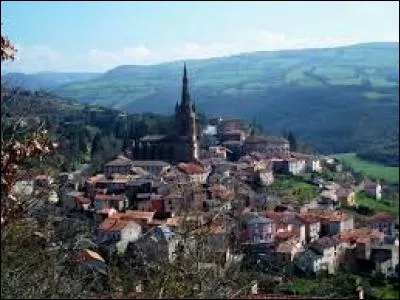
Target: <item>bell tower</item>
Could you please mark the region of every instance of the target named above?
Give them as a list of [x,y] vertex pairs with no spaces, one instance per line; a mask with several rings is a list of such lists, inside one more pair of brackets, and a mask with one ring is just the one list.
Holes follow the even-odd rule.
[[189,90],[188,80],[187,75],[186,63],[185,62],[183,72],[182,87],[181,102],[175,106],[175,114],[176,128],[178,135],[184,138],[187,144],[186,144],[188,155],[188,160],[196,160],[199,158],[198,151],[199,153],[197,137],[196,121],[196,117],[194,107],[191,101]]

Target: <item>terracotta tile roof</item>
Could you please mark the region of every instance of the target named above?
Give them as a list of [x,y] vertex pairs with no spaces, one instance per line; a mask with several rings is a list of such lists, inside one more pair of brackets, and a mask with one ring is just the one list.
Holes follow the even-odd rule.
[[96,194],[95,197],[95,201],[99,201],[97,200],[104,201],[120,201],[124,200],[124,195],[110,195],[100,194]]
[[154,218],[154,216],[155,212],[149,212],[134,210],[128,210],[124,213],[119,213],[118,216],[120,219],[125,220],[134,220],[132,221],[139,220],[143,220],[149,222]]
[[115,218],[110,218],[110,217],[103,220],[103,222],[99,225],[99,229],[105,231],[116,232],[120,231],[128,225],[129,221],[119,219]]
[[343,221],[348,219],[352,217],[348,214],[342,211],[338,210],[335,211],[318,209],[309,209],[308,212],[300,214],[300,217],[304,217],[303,216],[307,217],[316,218],[320,220],[337,221]]
[[388,213],[383,212],[381,213],[380,213],[373,215],[370,219],[371,222],[393,222],[397,219],[394,216]]
[[86,179],[86,183],[92,184],[101,181],[99,180],[104,180],[106,179],[104,174],[97,174],[97,175],[90,177]]
[[357,242],[367,242],[371,240],[378,240],[383,239],[384,233],[368,228],[359,228],[357,229],[345,230],[340,233],[340,234],[336,236],[343,242],[348,242],[352,243]]
[[301,213],[296,216],[302,221],[309,224],[312,223],[316,223],[320,222],[320,218],[317,216],[306,213]]
[[91,202],[91,200],[81,195],[78,195],[74,197],[74,201],[79,204],[90,204]]
[[276,233],[276,239],[280,240],[284,241],[282,240],[287,240],[296,236],[297,235],[296,232],[290,231],[283,231],[285,232],[280,232]]
[[192,163],[179,163],[178,165],[178,169],[179,169],[185,173],[188,174],[199,174],[204,172],[204,170],[200,165]]
[[115,159],[105,164],[105,166],[128,166],[132,165],[132,161],[130,159],[123,156],[120,156]]

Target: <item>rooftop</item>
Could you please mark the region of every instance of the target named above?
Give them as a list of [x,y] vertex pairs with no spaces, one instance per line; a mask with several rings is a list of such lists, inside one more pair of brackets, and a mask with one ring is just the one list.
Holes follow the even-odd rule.
[[312,243],[311,242],[310,247],[316,249],[316,250],[320,250],[330,248],[336,245],[340,244],[340,242],[341,242],[339,238],[335,236],[333,237],[326,236],[321,238],[320,238]]
[[102,194],[98,194],[96,195],[95,196],[95,200],[108,201],[120,201],[124,200],[124,195],[110,195]]
[[165,138],[167,136],[163,135],[147,135],[143,137],[139,140],[143,142],[159,141]]
[[345,230],[340,233],[337,237],[343,242],[362,242],[367,241],[373,239],[382,239],[384,234],[381,232],[368,228],[359,228],[357,229]]
[[380,213],[373,215],[370,219],[371,222],[393,222],[397,219],[394,216],[388,213],[383,212],[381,213]]
[[187,174],[199,174],[204,172],[204,170],[200,165],[193,163],[179,163],[178,165],[178,169],[182,171]]
[[99,229],[105,231],[116,232],[120,231],[128,225],[129,221],[115,218],[110,218],[110,217],[103,220],[103,222],[99,225]]
[[105,164],[105,166],[128,166],[132,164],[132,161],[130,159],[125,157],[121,155],[122,156],[119,156],[115,159]]
[[147,166],[157,166],[166,167],[170,166],[170,164],[164,161],[156,160],[133,160],[132,162],[134,166],[140,167]]

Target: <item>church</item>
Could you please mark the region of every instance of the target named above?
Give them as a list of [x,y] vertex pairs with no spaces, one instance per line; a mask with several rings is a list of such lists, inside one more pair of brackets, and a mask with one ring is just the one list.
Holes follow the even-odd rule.
[[133,142],[132,155],[134,160],[166,160],[174,162],[193,162],[199,160],[199,147],[197,135],[195,106],[191,102],[187,75],[186,64],[184,64],[182,94],[180,103],[177,102],[175,108],[175,132],[167,135],[147,135]]

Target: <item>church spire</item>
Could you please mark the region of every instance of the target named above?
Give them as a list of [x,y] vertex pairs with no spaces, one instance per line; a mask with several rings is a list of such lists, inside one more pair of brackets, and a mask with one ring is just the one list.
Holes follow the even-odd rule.
[[186,67],[186,63],[184,63],[184,68],[183,81],[182,94],[181,101],[181,105],[185,106],[189,106],[190,104],[190,98],[188,85],[187,72]]

